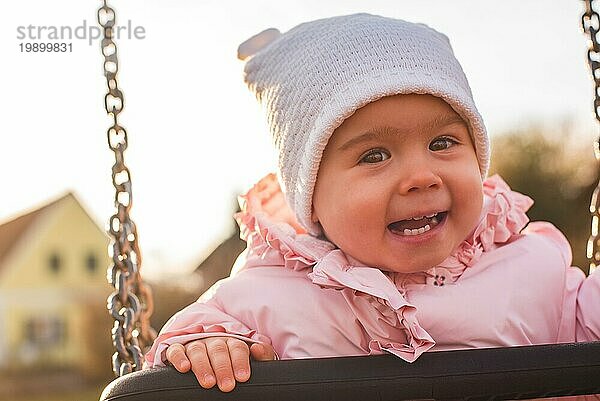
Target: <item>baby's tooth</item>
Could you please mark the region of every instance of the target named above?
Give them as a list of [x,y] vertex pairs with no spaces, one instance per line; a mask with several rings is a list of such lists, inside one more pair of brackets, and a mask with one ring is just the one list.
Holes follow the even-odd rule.
[[428,224],[418,229],[404,229],[403,231],[403,235],[407,236],[411,236],[423,234],[425,232],[429,231],[431,228],[432,227]]
[[428,218],[430,218],[434,217],[437,213],[434,213],[430,215],[425,216]]
[[424,216],[419,216],[421,217],[414,217],[411,219],[416,220],[420,220],[424,218]]

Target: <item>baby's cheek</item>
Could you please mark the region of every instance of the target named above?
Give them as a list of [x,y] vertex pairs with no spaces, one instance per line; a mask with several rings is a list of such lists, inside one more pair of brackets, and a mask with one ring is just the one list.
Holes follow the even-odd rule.
[[483,190],[480,178],[475,182],[470,191],[466,191],[463,193],[464,197],[463,202],[465,209],[464,215],[467,234],[475,228],[479,222],[483,206],[484,199]]
[[370,229],[367,223],[367,218],[358,212],[352,213],[338,213],[335,217],[331,216],[326,221],[322,222],[323,231],[327,239],[340,249],[347,255],[360,260],[364,255],[371,248],[369,242],[373,235],[369,235]]

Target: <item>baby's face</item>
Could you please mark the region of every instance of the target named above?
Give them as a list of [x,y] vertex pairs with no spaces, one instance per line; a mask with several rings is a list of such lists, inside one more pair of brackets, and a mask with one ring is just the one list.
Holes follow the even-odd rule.
[[387,97],[364,106],[347,119],[336,129],[324,151],[313,196],[313,221],[320,223],[327,238],[350,256],[366,265],[389,271],[413,272],[426,270],[441,263],[468,235],[478,223],[483,203],[482,182],[477,159],[467,125],[447,103],[435,96],[410,94]]

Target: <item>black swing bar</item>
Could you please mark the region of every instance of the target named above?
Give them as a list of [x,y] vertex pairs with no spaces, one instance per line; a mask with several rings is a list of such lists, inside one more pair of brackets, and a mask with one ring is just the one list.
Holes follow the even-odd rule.
[[596,342],[449,351],[424,353],[416,362],[410,364],[390,355],[291,360],[252,363],[252,378],[246,383],[238,383],[232,393],[222,393],[215,387],[209,390],[201,388],[192,373],[182,374],[170,367],[139,371],[115,379],[103,392],[100,401],[160,401],[279,400],[294,401],[345,400],[382,400],[432,399],[441,400],[489,400],[522,399],[600,393],[600,341]]

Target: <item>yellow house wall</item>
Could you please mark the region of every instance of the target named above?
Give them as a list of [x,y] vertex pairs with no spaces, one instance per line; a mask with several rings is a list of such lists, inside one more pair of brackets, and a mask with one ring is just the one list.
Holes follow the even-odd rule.
[[[84,333],[109,336],[110,327],[89,327],[90,314],[105,313],[105,300],[111,289],[106,282],[106,268],[109,262],[107,254],[108,238],[89,217],[73,197],[69,196],[54,206],[31,231],[11,256],[0,275],[0,292],[7,307],[5,311],[8,315],[4,325],[5,344],[10,353],[23,353],[25,322],[36,316],[54,316],[64,320],[66,331],[65,340],[61,345],[45,349],[41,361],[49,365],[80,366],[94,359],[93,350],[89,350]],[[53,252],[60,257],[60,268],[56,271],[51,270],[49,260]],[[95,255],[97,262],[96,269],[92,271],[86,267],[86,259],[89,253]],[[14,355],[18,359],[23,355]]]

